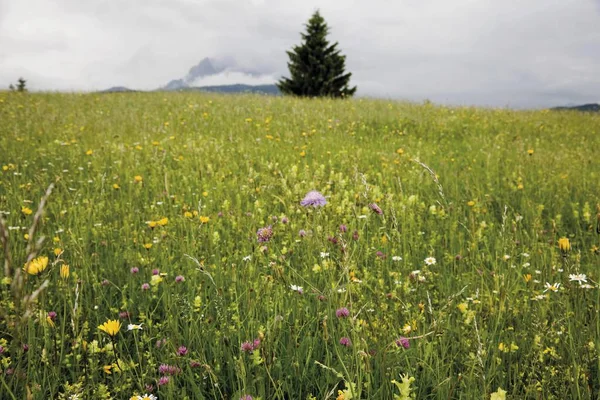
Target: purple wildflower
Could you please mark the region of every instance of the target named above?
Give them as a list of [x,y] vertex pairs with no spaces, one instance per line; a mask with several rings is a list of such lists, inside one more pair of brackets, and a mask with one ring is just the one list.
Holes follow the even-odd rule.
[[181,356],[185,356],[188,352],[188,349],[184,346],[180,346],[177,351],[177,355]]
[[381,251],[377,251],[376,254],[377,258],[381,259],[385,259],[387,256],[382,252]]
[[163,376],[161,377],[160,377],[157,383],[158,386],[162,386],[168,384],[170,381],[170,377],[168,376]]
[[146,384],[145,387],[145,392],[152,393],[154,390],[154,386],[151,384]]
[[241,344],[241,351],[244,352],[250,352],[254,350],[253,342],[252,344],[250,341],[246,341]]
[[137,267],[133,267],[130,269],[130,273],[133,274],[137,274],[139,272],[139,268]]
[[339,227],[340,232],[342,233],[346,233],[348,229],[346,225],[345,224],[341,224]]
[[193,360],[189,362],[191,363],[189,364],[191,368],[196,368],[202,366],[202,364],[198,361]]
[[286,224],[289,223],[289,219],[285,216],[283,218],[282,216],[281,222],[282,224]]
[[149,290],[150,289],[150,285],[148,283],[144,283],[141,285],[141,289],[145,291],[145,290]]
[[53,322],[56,319],[57,315],[58,314],[54,311],[49,311],[47,315],[49,319],[50,318]]
[[131,313],[127,311],[123,311],[119,312],[119,317],[122,319],[129,319],[131,315]]
[[3,354],[5,350],[3,346],[0,345],[0,354]]
[[349,310],[345,307],[343,307],[336,310],[336,317],[341,318],[345,318],[349,316],[350,314]]
[[352,346],[352,342],[351,342],[350,338],[346,337],[342,337],[339,341],[340,344],[344,346],[348,347]]
[[176,275],[175,281],[178,282],[183,282],[185,280],[184,276],[180,275],[178,275],[177,277]]
[[159,269],[153,269],[152,271],[152,275],[159,275],[160,272]]
[[104,279],[101,283],[102,286],[107,286],[111,283],[106,279]]
[[258,229],[257,233],[257,238],[259,243],[264,243],[269,241],[273,235],[273,233],[272,226],[269,226]]
[[404,337],[400,337],[395,342],[398,347],[403,347],[406,349],[408,349],[410,347],[410,343],[408,338]]
[[180,373],[182,371],[179,367],[172,365],[165,364],[161,364],[158,370],[161,375],[175,375]]
[[304,198],[300,203],[302,206],[306,207],[311,206],[315,207],[319,207],[323,206],[327,204],[327,202],[325,198],[320,192],[316,191],[309,191]]
[[259,347],[261,343],[260,339],[259,338],[255,338],[257,339],[254,339],[253,344],[253,350],[257,350]]
[[370,209],[374,212],[379,215],[382,215],[383,213],[383,212],[379,206],[375,203],[370,203],[369,206]]
[[246,395],[241,395],[243,396],[239,399],[242,400],[253,400],[253,397],[250,395],[244,394]]
[[307,234],[305,230],[303,229],[301,229],[298,233],[300,237],[305,237]]
[[356,241],[359,239],[359,235],[357,230],[356,229],[353,233],[352,238],[355,242]]
[[24,353],[28,352],[29,351],[29,347],[28,344],[22,344],[22,349]]

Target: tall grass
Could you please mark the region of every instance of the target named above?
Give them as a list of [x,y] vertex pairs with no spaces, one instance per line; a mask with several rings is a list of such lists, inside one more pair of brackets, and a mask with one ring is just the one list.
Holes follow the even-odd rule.
[[[459,399],[490,398],[535,399],[598,398],[600,394],[600,305],[597,220],[599,165],[600,117],[592,114],[451,108],[370,100],[341,101],[171,93],[93,94],[0,94],[0,206],[7,238],[3,253],[8,265],[0,289],[0,398],[130,398],[148,393],[167,399],[237,399],[247,395],[255,399]],[[299,201],[313,189],[327,198],[325,207],[302,207]],[[48,265],[38,274],[26,273],[34,256],[48,257]],[[110,319],[123,324],[114,337],[98,328]],[[266,242],[257,241],[257,229],[271,226],[274,235]],[[36,210],[49,184],[55,186],[36,220]],[[558,248],[560,238],[569,238],[569,247]]]

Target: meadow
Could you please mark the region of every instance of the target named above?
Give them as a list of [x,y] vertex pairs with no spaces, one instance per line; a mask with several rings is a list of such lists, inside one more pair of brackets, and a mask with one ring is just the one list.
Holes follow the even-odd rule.
[[600,399],[599,181],[600,115],[565,112],[478,109],[360,99],[342,101],[185,93],[67,94],[0,93],[0,201],[3,272],[0,287],[0,399],[394,399]]

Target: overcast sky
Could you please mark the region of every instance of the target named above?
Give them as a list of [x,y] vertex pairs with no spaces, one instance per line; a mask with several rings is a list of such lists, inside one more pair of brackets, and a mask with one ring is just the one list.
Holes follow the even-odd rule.
[[0,88],[24,76],[32,90],[95,90],[120,85],[138,89],[154,89],[183,76],[204,57],[233,58],[240,67],[263,71],[265,75],[254,78],[237,73],[222,75],[218,83],[265,83],[287,74],[287,50],[300,41],[299,31],[318,7],[331,29],[330,39],[339,42],[359,95],[422,101],[426,99],[441,103],[521,107],[542,107],[575,103],[600,102],[600,0],[288,0],[0,0]]

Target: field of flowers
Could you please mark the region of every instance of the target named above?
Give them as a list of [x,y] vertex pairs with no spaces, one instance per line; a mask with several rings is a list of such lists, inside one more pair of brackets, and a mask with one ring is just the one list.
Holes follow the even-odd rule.
[[600,269],[599,182],[600,116],[567,112],[491,110],[362,100],[343,101],[169,93],[91,94],[0,94],[0,193],[2,273],[0,287],[0,399],[456,399],[597,399],[600,395]]

